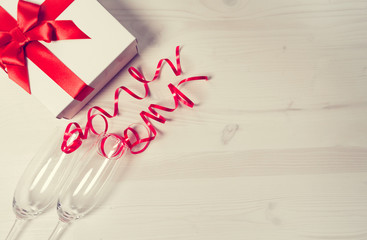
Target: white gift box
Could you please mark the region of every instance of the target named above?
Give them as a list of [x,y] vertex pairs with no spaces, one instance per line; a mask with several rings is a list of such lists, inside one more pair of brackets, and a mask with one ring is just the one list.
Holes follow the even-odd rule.
[[[46,47],[84,82],[95,89],[82,101],[78,101],[74,99],[59,86],[31,61],[27,60],[31,93],[53,113],[58,118],[65,118],[70,119],[94,96],[137,54],[137,41],[101,4],[94,0],[76,0],[55,20],[72,20],[81,31],[88,35],[91,39],[62,40],[49,43],[40,42]],[[6,11],[16,19],[18,0],[2,0],[0,4]],[[41,4],[43,0],[34,0],[30,2]],[[24,92],[20,87],[19,90]]]

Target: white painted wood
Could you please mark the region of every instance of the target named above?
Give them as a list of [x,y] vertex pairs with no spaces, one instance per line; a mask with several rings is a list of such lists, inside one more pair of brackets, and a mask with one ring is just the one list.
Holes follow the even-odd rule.
[[[129,30],[137,37],[140,45],[140,54],[129,65],[141,68],[151,78],[158,60],[164,57],[174,58],[174,47],[180,44],[184,75],[176,78],[166,67],[161,78],[152,85],[152,96],[148,100],[140,102],[121,95],[121,116],[111,121],[111,130],[118,131],[139,120],[138,114],[151,103],[172,104],[167,85],[189,76],[208,74],[211,81],[192,83],[181,89],[198,104],[193,110],[183,107],[171,114],[164,114],[171,119],[164,125],[156,124],[161,133],[144,154],[136,156],[128,156],[106,200],[93,212],[73,225],[63,236],[64,240],[137,239],[161,239],[210,240],[214,239],[301,240],[362,240],[367,239],[367,16],[367,1],[347,0],[247,0],[155,1],[101,0],[102,4]],[[0,160],[0,194],[0,238],[4,238],[14,219],[11,207],[12,195],[17,181],[31,157],[38,150],[40,143],[55,126],[65,126],[69,121],[54,119],[50,113],[31,96],[26,95],[11,81],[2,78],[0,82],[2,108],[0,128],[2,134]],[[47,239],[57,219],[55,208],[50,210],[27,226],[20,239]],[[87,106],[99,105],[111,109],[114,89],[124,84],[138,90],[141,86],[123,70]],[[73,119],[84,124],[87,107]]]

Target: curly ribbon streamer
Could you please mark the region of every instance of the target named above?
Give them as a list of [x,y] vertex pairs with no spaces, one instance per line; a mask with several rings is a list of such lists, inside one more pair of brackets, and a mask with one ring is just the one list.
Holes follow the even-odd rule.
[[4,9],[0,5],[0,67],[8,74],[9,78],[20,86],[29,93],[31,93],[26,58],[28,58],[57,84],[67,93],[76,100],[81,101],[93,91],[93,88],[87,85],[49,50],[42,44],[39,41],[47,42],[70,39],[89,39],[89,37],[84,33],[70,20],[54,20],[75,0],[46,0],[40,5],[39,5],[22,0],[18,1],[17,21]]
[[[114,159],[116,159],[122,156],[125,151],[126,147],[126,142],[122,141],[120,137],[118,135],[114,134],[104,134],[106,135],[102,135],[100,140],[99,143],[98,152],[101,156],[108,157]],[[109,138],[112,138],[112,141],[114,141],[114,146],[111,148],[108,149],[110,150],[107,154],[105,150],[106,144],[106,143]]]
[[[162,68],[164,62],[168,63],[173,72],[176,76],[180,76],[182,72],[180,60],[180,47],[176,46],[176,63],[177,67],[175,67],[171,60],[164,58],[158,62],[154,76],[152,80],[147,80],[143,74],[134,67],[130,67],[128,71],[132,77],[143,84],[145,92],[144,96],[140,96],[133,92],[125,86],[120,86],[115,90],[114,99],[114,109],[113,114],[110,114],[99,106],[95,106],[89,109],[87,115],[87,123],[85,127],[84,132],[79,124],[75,122],[69,123],[65,130],[63,142],[61,148],[64,153],[72,153],[81,146],[82,140],[87,139],[89,131],[97,135],[99,134],[93,126],[93,119],[99,115],[105,122],[105,128],[102,134],[108,133],[108,119],[116,117],[119,113],[118,101],[120,93],[124,91],[135,99],[140,100],[145,99],[149,94],[149,88],[148,84],[159,78]],[[113,135],[124,141],[132,154],[137,154],[145,151],[151,141],[154,140],[157,135],[156,129],[151,122],[151,119],[163,124],[167,121],[157,110],[172,112],[178,108],[180,102],[191,108],[195,105],[187,96],[178,89],[179,86],[191,81],[204,80],[208,80],[208,76],[196,76],[181,80],[176,86],[170,83],[168,87],[173,97],[175,107],[171,108],[155,104],[151,104],[148,108],[149,112],[141,111],[140,115],[145,124],[148,131],[148,137],[141,138],[137,131],[130,126],[123,131],[123,136]],[[69,143],[68,141],[73,134],[77,134],[77,138]],[[137,150],[133,150],[142,144],[145,144]],[[93,110],[97,111],[98,113],[92,114]],[[104,154],[104,149],[100,151]]]

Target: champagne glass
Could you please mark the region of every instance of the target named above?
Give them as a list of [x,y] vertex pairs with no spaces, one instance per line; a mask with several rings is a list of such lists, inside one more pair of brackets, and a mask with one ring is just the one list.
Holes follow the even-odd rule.
[[71,175],[59,197],[57,205],[57,212],[59,217],[59,221],[49,239],[50,240],[59,239],[69,224],[82,217],[93,209],[97,203],[101,200],[102,194],[118,168],[118,162],[122,161],[118,159],[122,156],[125,151],[125,142],[118,136],[111,134],[104,134],[99,137],[97,142],[94,147],[89,150],[81,159]]
[[[49,139],[44,143],[28,165],[17,184],[13,199],[13,209],[16,219],[6,239],[8,240],[15,239],[27,221],[36,217],[46,210],[52,203],[56,202],[57,196],[62,187],[65,182],[67,176],[74,163],[73,158],[76,154],[66,154],[61,151],[62,135],[59,129],[56,129]],[[73,140],[77,135],[72,135],[70,140]]]

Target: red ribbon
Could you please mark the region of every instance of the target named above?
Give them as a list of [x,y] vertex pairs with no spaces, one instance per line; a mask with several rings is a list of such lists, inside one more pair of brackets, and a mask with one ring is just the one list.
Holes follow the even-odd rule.
[[[179,51],[179,45],[176,48],[176,61],[177,67],[168,59],[161,59],[157,66],[155,74],[152,80],[147,80],[142,73],[133,67],[130,67],[128,71],[132,77],[143,84],[145,93],[142,97],[136,94],[123,85],[115,90],[114,99],[114,109],[113,114],[110,114],[99,106],[95,106],[89,109],[87,115],[87,123],[83,133],[83,130],[79,124],[75,122],[70,123],[66,128],[64,135],[64,139],[61,148],[64,153],[72,153],[81,146],[83,140],[88,137],[89,130],[94,134],[98,135],[99,134],[93,126],[93,119],[99,115],[105,122],[105,128],[102,134],[108,133],[108,119],[116,117],[119,112],[118,99],[122,89],[123,90],[135,99],[141,100],[145,98],[149,95],[149,88],[148,84],[159,78],[163,63],[167,62],[176,76],[178,76],[182,74]],[[148,137],[141,138],[137,131],[132,127],[126,128],[123,132],[123,136],[119,136],[121,140],[124,141],[132,154],[137,154],[145,151],[151,141],[154,140],[157,135],[157,131],[150,121],[153,120],[164,124],[167,120],[155,110],[157,109],[168,112],[172,112],[177,109],[180,102],[191,108],[195,105],[187,96],[178,89],[178,87],[187,82],[200,80],[208,80],[208,76],[196,76],[181,80],[177,85],[169,84],[168,87],[172,94],[174,102],[174,107],[171,108],[155,104],[151,104],[148,108],[149,112],[141,111],[140,115],[148,131]],[[77,134],[76,139],[68,143],[69,139],[73,134]],[[92,114],[93,110],[100,112]],[[142,147],[138,148],[139,144]],[[134,150],[136,147],[139,150]]]
[[71,39],[89,39],[89,37],[84,33],[70,20],[54,20],[75,0],[47,0],[40,5],[21,0],[18,3],[17,21],[0,6],[0,67],[7,72],[9,78],[15,82],[30,94],[30,88],[26,57],[28,58],[44,72],[67,93],[75,99],[81,101],[94,90],[87,85],[49,50],[42,44],[38,41],[52,42],[53,41]]
[[[114,134],[104,134],[106,135],[101,135],[101,139],[99,141],[99,145],[97,149],[99,154],[102,156],[111,158],[116,159],[117,159],[122,156],[126,149],[126,147],[125,149],[126,143],[123,141],[121,139],[118,135]],[[109,152],[107,154],[106,151],[106,143],[109,138],[111,138],[115,145],[111,148],[108,148]]]

